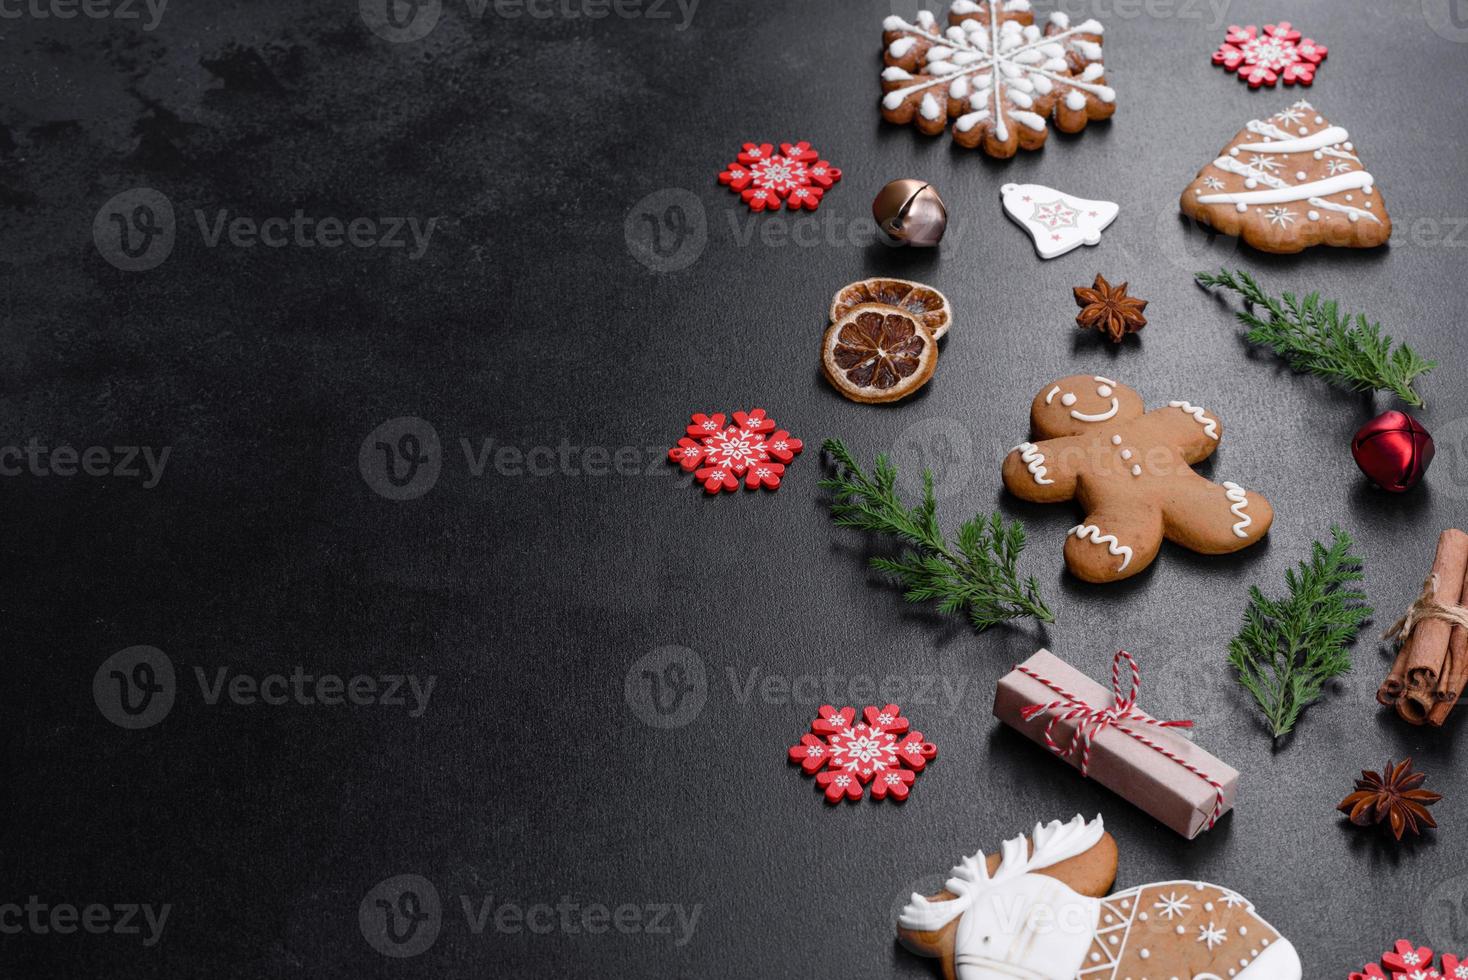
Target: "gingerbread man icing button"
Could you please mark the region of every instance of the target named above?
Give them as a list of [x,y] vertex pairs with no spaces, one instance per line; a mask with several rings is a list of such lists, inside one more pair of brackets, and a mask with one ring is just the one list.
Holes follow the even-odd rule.
[[1267,499],[1232,482],[1212,483],[1190,468],[1212,454],[1222,437],[1222,422],[1204,408],[1180,399],[1148,413],[1137,391],[1100,375],[1074,375],[1049,383],[1036,396],[1031,407],[1032,440],[1021,443],[1008,454],[1002,470],[1008,491],[1025,500],[1048,503],[1076,500],[1087,515],[1069,531],[1064,550],[1067,565],[1076,576],[1093,583],[1116,581],[1140,573],[1154,561],[1164,538],[1203,554],[1231,553],[1253,544],[1266,534],[1274,517]]

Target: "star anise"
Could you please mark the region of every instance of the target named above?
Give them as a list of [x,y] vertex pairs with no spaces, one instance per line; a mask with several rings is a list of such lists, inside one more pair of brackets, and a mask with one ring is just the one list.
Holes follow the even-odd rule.
[[1120,343],[1126,334],[1137,332],[1145,326],[1148,320],[1142,315],[1148,301],[1127,296],[1127,282],[1113,287],[1098,273],[1091,288],[1073,287],[1076,304],[1082,308],[1075,320],[1082,329],[1097,329],[1107,334],[1112,343]]
[[1390,760],[1381,774],[1363,770],[1361,779],[1355,781],[1355,790],[1336,807],[1340,812],[1346,813],[1354,824],[1366,826],[1389,819],[1391,829],[1397,840],[1401,840],[1405,831],[1420,835],[1422,826],[1436,828],[1436,823],[1426,808],[1442,799],[1440,794],[1419,788],[1426,778],[1426,773],[1411,771],[1412,759],[1408,758],[1394,765]]

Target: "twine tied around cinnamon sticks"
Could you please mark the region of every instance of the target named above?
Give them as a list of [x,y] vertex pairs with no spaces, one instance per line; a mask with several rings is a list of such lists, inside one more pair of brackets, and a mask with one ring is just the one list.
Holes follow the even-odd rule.
[[1382,639],[1389,640],[1400,638],[1404,641],[1409,637],[1417,623],[1426,619],[1440,619],[1468,629],[1468,607],[1460,606],[1444,606],[1435,601],[1434,596],[1438,588],[1437,576],[1433,574],[1426,579],[1422,593],[1409,609],[1407,613],[1382,635]]
[[1442,725],[1468,682],[1468,607],[1459,604],[1464,597],[1465,576],[1468,572],[1468,534],[1454,528],[1441,533],[1432,571],[1425,581],[1422,591],[1403,616],[1382,637],[1387,640],[1400,639],[1401,646],[1393,668],[1378,690],[1377,701],[1395,707],[1399,716],[1413,725]]

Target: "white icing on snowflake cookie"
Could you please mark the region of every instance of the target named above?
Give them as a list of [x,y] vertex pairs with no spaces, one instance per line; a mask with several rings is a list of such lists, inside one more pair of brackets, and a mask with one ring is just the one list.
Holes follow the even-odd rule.
[[992,157],[1012,158],[1019,149],[1034,150],[1045,144],[1050,120],[1063,132],[1078,132],[1092,120],[1109,118],[1115,110],[1115,91],[1105,84],[1101,42],[1103,26],[1091,18],[1073,26],[1067,14],[1051,12],[1043,29],[1035,23],[1029,0],[955,0],[950,8],[945,29],[930,11],[919,11],[912,22],[895,15],[884,20],[883,118],[892,123],[913,123],[925,135],[941,134],[952,118],[954,141],[967,148],[980,147]]
[[1006,184],[1001,188],[1004,208],[1009,217],[1030,233],[1037,252],[1042,259],[1056,258],[1082,245],[1094,246],[1100,242],[1102,232],[1119,214],[1119,206],[1113,202],[1091,200],[1074,197],[1042,185],[1026,184]]

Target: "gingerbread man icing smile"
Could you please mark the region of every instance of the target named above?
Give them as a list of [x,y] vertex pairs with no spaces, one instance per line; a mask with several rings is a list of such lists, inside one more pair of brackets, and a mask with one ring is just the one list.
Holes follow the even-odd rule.
[[1274,511],[1266,499],[1231,482],[1216,484],[1195,473],[1190,466],[1211,456],[1222,436],[1222,423],[1203,408],[1186,401],[1171,401],[1167,407],[1147,412],[1137,392],[1103,376],[1073,375],[1044,386],[1031,405],[1031,426],[1036,442],[1023,442],[1008,454],[1002,471],[1006,488],[1024,500],[1047,503],[1077,499],[1087,516],[1069,532],[1064,551],[1067,565],[1076,576],[1091,582],[1116,581],[1142,572],[1155,558],[1164,537],[1200,554],[1234,553],[1260,540],[1271,526]]

